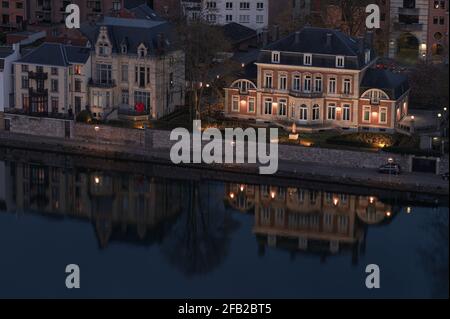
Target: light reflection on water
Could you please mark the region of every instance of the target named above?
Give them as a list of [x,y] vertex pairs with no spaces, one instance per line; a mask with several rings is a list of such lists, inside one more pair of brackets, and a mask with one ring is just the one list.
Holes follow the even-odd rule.
[[[205,180],[187,180],[148,176],[111,170],[94,170],[81,167],[62,167],[7,161],[0,164],[0,297],[234,297],[275,298],[330,297],[448,297],[448,209],[427,199],[429,206],[367,191],[357,194],[347,192],[343,186],[341,191],[294,186],[254,185]],[[80,264],[82,276],[82,289],[75,291],[64,289],[65,265],[71,263]],[[382,273],[381,289],[375,291],[365,288],[365,266],[371,263],[379,264]]]

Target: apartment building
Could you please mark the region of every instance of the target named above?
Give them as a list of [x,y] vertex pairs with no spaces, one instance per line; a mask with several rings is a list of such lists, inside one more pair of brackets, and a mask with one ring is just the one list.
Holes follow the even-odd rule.
[[355,39],[335,30],[309,27],[305,28],[269,45],[260,52],[257,62],[257,79],[244,78],[236,80],[225,92],[225,114],[230,117],[280,123],[288,126],[295,122],[299,128],[312,129],[320,129],[340,127],[346,129],[372,131],[393,131],[406,115],[408,111],[409,86],[406,77],[386,71],[372,68],[377,58],[374,53],[371,33],[364,38]]
[[[441,7],[447,7],[448,1],[420,0],[390,0],[390,18],[389,57],[399,59],[412,64],[418,60],[426,60],[430,52],[429,44],[430,26],[443,26],[446,24],[444,11]],[[429,19],[434,19],[434,14],[436,15],[436,23]],[[435,5],[435,1],[438,8],[430,11]],[[431,11],[433,11],[433,16],[430,16]]]
[[0,47],[0,113],[4,112],[4,110],[10,108],[13,104],[14,92],[13,73],[13,69],[12,65],[14,61],[18,60],[20,57],[20,44],[15,44],[12,46]]
[[433,61],[444,62],[448,62],[448,45],[449,15],[448,17],[449,9],[449,4],[448,0],[434,0],[429,2],[429,21],[427,41],[427,47],[429,60]]
[[200,1],[186,0],[182,0],[181,2],[184,15],[188,17],[188,19],[203,19],[209,23],[213,24],[222,25],[233,22],[244,25],[255,30],[261,30],[268,26],[269,20],[269,4],[268,0],[247,1],[239,0],[204,0]]
[[88,86],[87,80],[91,75],[90,48],[65,45],[54,43],[44,43],[14,63],[15,85],[15,106],[11,111],[21,112],[20,113],[39,116],[70,117],[77,114],[86,108],[88,104]]
[[66,15],[65,9],[69,4],[73,3],[78,5],[80,9],[80,19],[82,22],[87,21],[95,21],[105,15],[111,15],[118,12],[124,8],[124,0],[45,0],[30,0],[30,11],[29,22],[33,24],[37,23],[40,24],[44,23],[51,24],[55,24],[64,23]]
[[23,29],[25,24],[28,20],[30,9],[30,0],[2,0],[0,3],[0,29],[6,30]]
[[168,22],[137,19],[128,19],[107,17],[95,25],[85,25],[81,31],[90,39],[92,60],[92,76],[89,81],[90,110],[96,118],[104,118],[117,109],[119,118],[131,120],[146,120],[150,118],[158,118],[174,111],[175,107],[184,104],[184,53],[177,48],[174,31]]

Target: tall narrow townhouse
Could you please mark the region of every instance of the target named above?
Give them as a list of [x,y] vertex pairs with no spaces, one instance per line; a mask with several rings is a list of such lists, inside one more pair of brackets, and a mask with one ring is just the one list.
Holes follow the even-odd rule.
[[14,63],[15,85],[15,110],[21,113],[38,116],[61,117],[72,117],[85,109],[88,104],[87,83],[88,79],[91,75],[90,50],[89,48],[51,43],[44,43]]
[[335,30],[306,27],[262,49],[257,60],[257,79],[238,79],[226,89],[225,100],[225,114],[230,117],[280,123],[287,126],[295,122],[300,128],[317,129],[338,128],[371,131],[393,131],[407,114],[409,89],[406,77],[386,71],[372,68],[376,60],[370,33],[364,38],[355,39]]
[[106,118],[117,110],[119,119],[132,120],[141,120],[156,119],[174,111],[176,107],[184,104],[185,71],[184,54],[177,46],[173,26],[165,21],[159,21],[105,17],[102,22],[95,25],[85,25],[81,31],[89,38],[92,49],[92,76],[89,82],[90,108],[94,116],[98,118]]

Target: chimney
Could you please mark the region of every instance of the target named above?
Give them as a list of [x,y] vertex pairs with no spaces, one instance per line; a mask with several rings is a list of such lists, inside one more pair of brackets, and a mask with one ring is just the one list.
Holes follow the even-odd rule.
[[20,52],[20,43],[13,43],[12,47],[14,52]]
[[165,43],[164,38],[164,33],[159,33],[157,36],[157,48],[160,50],[164,50]]
[[364,37],[364,41],[367,47],[372,48],[373,48],[374,42],[374,35],[373,31],[366,31]]
[[294,42],[295,44],[299,44],[300,42],[300,36],[301,32],[300,31],[296,31],[295,34],[295,38]]
[[326,46],[329,47],[331,46],[333,34],[331,33],[327,33],[326,36]]
[[365,38],[361,37],[358,37],[357,44],[358,42],[358,51],[361,53],[363,53],[365,48]]
[[262,33],[263,48],[267,46],[269,41],[269,37],[268,30],[265,28]]
[[274,42],[279,40],[279,27],[278,25],[274,25],[273,28],[273,33],[272,38]]

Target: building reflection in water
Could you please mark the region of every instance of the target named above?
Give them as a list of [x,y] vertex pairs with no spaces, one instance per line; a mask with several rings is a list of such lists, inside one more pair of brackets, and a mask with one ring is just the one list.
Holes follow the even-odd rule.
[[254,213],[254,226],[253,231],[258,239],[260,254],[264,254],[266,246],[290,251],[294,257],[296,253],[302,252],[315,253],[321,255],[324,261],[327,255],[336,254],[345,250],[351,250],[353,263],[357,263],[359,253],[364,252],[366,235],[368,226],[384,224],[390,222],[397,210],[373,196],[364,196],[296,188],[274,187],[263,185],[258,186],[238,184],[226,184],[225,199],[226,204],[238,211],[249,213]]
[[364,252],[365,240],[368,226],[388,223],[395,215],[396,209],[375,197],[333,193],[308,189],[277,187],[263,185],[225,184],[208,181],[175,181],[167,178],[156,178],[143,175],[90,170],[83,168],[64,168],[17,162],[6,162],[3,167],[4,185],[8,185],[2,192],[4,210],[18,214],[33,213],[49,216],[89,220],[93,225],[100,248],[104,248],[113,240],[131,242],[135,244],[147,244],[157,242],[170,263],[187,275],[209,272],[220,265],[228,254],[231,235],[239,226],[233,215],[235,210],[254,214],[253,232],[258,240],[260,254],[264,254],[266,246],[289,250],[293,256],[300,252],[318,253],[324,258],[328,255],[350,250],[356,264],[359,253]]
[[5,176],[6,192],[5,206],[8,211],[19,213],[32,212],[57,217],[69,217],[90,220],[93,224],[100,247],[105,248],[110,240],[135,241],[151,241],[160,237],[167,227],[181,212],[182,185],[139,175],[116,174],[93,171],[44,166],[25,163],[16,163],[6,162]]

